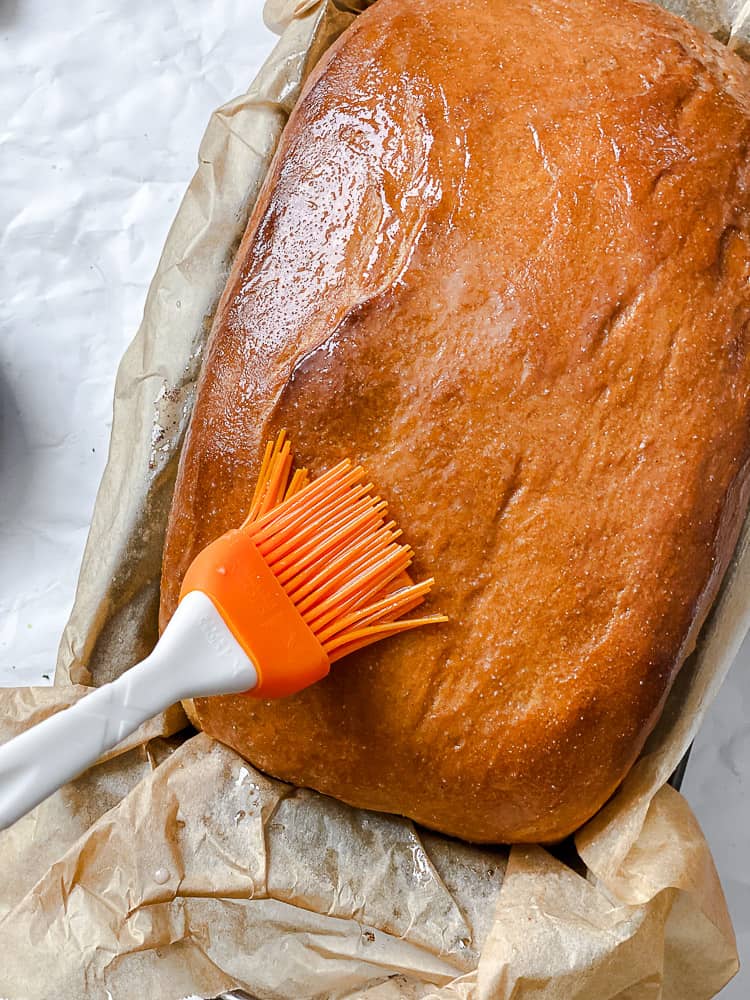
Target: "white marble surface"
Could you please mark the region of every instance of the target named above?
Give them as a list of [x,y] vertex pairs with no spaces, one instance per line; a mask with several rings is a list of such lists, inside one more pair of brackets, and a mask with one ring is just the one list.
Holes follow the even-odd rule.
[[[211,109],[245,88],[274,40],[261,21],[261,0],[80,0],[75,4],[35,0],[0,0],[0,260],[0,685],[43,683],[51,676],[58,638],[69,611],[93,501],[106,457],[114,376],[118,360],[137,326],[147,286],[178,203],[193,170],[198,144]],[[750,963],[750,642],[746,644],[716,704],[711,708],[691,759],[684,788],[711,842],[732,911],[743,957]],[[750,994],[750,967],[721,994],[729,1000],[745,1000]]]

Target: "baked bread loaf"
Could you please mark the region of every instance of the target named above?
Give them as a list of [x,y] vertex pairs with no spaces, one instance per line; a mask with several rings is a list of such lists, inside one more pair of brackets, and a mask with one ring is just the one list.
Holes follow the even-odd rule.
[[322,791],[357,806],[393,812],[473,842],[551,841],[573,831],[608,799],[639,753],[719,585],[746,509],[750,447],[749,75],[743,63],[712,40],[657,7],[629,0],[380,0],[344,34],[315,71],[283,135],[281,147],[249,224],[215,319],[176,488],[164,559],[162,623],[175,609],[182,574],[200,547],[244,518],[265,442],[286,427],[301,461],[317,474],[346,455],[364,463],[417,554],[416,573],[438,579],[429,607],[449,614],[450,623],[383,642],[335,666],[325,682],[276,704],[235,696],[194,702],[197,724],[275,777]]

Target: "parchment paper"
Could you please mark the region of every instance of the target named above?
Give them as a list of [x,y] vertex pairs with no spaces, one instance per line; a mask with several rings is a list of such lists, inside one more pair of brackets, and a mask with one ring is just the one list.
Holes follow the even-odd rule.
[[[418,830],[407,821],[351,809],[325,797],[271,780],[203,734],[190,737],[180,708],[162,714],[84,776],[62,790],[0,837],[0,993],[12,1000],[209,996],[238,984],[256,996],[286,998],[591,998],[595,1000],[699,1000],[713,996],[738,968],[734,936],[710,853],[686,801],[664,783],[688,747],[750,624],[750,529],[747,524],[718,600],[641,758],[615,797],[558,856],[537,847],[486,850]],[[85,694],[85,685],[105,683],[145,655],[155,641],[161,549],[179,452],[189,415],[206,332],[251,207],[305,75],[367,0],[268,0],[266,18],[281,40],[248,92],[214,113],[201,146],[198,170],[176,217],[147,299],[143,323],[118,372],[110,456],[95,510],[73,611],[61,643],[55,689],[0,689],[0,741]],[[750,34],[750,3],[676,0],[666,4],[742,51]]]

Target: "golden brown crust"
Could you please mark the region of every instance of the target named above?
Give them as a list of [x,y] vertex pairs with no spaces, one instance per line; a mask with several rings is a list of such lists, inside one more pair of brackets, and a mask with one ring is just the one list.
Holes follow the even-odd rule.
[[735,57],[661,9],[624,0],[505,0],[478,4],[455,0],[380,0],[336,46],[304,92],[247,232],[218,313],[179,475],[165,554],[162,621],[173,612],[183,571],[199,547],[242,519],[265,440],[283,425],[314,473],[347,454],[365,463],[418,555],[417,572],[438,578],[431,605],[450,614],[450,624],[385,642],[335,667],[328,679],[298,696],[271,704],[234,697],[195,701],[198,723],[270,773],[361,806],[403,813],[431,827],[475,841],[553,840],[575,829],[607,799],[640,751],[726,567],[747,502],[747,461],[750,454],[748,71]]

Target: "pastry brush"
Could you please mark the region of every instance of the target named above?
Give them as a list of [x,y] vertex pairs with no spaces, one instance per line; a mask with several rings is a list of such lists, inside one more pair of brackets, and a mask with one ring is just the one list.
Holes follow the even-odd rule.
[[293,694],[327,675],[333,662],[373,642],[416,627],[446,620],[442,615],[402,618],[424,600],[434,580],[412,583],[406,573],[413,556],[393,521],[386,521],[386,502],[373,494],[362,468],[346,459],[312,482],[303,468],[292,472],[292,452],[284,432],[266,448],[254,496],[245,522],[212,542],[197,555],[184,577],[177,609],[150,656],[112,681],[0,747],[0,829],[4,829],[123,740],[143,722],[182,699],[243,692],[259,698],[278,698]]

